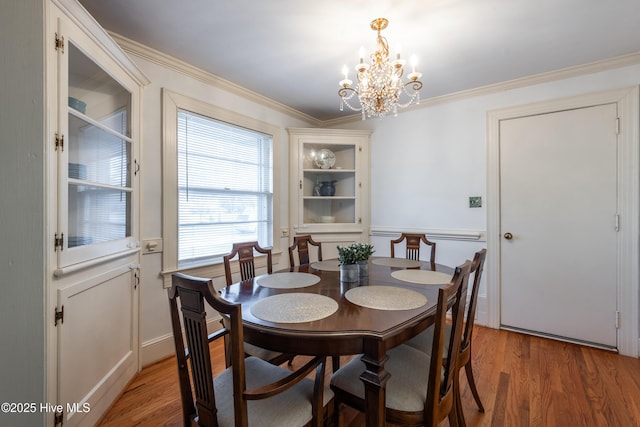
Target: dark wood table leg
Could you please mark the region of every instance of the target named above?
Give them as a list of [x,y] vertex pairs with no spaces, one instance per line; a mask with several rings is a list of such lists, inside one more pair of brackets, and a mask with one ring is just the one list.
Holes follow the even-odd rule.
[[365,371],[360,377],[364,384],[365,390],[365,405],[366,427],[385,427],[385,412],[386,392],[385,387],[390,375],[384,368],[384,364],[388,358],[382,342],[376,341],[371,342],[365,342],[365,352],[361,359],[366,367]]

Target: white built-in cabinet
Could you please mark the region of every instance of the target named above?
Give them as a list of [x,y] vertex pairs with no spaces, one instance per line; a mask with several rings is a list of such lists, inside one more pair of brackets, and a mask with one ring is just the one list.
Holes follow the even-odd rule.
[[46,424],[94,425],[139,369],[138,313],[139,309],[139,193],[140,108],[141,90],[147,80],[106,33],[75,0],[52,0],[48,3],[46,36],[48,127],[50,140],[48,202],[51,207],[47,230],[52,233],[49,259],[48,306],[52,316],[47,348],[54,354],[48,378],[56,383],[55,390],[49,389],[49,401],[61,406]]
[[336,246],[356,242],[365,242],[369,240],[370,206],[369,170],[370,166],[369,147],[371,131],[330,129],[289,128],[290,144],[290,232],[291,236],[309,234],[317,241],[323,242],[323,257],[328,258],[337,256]]

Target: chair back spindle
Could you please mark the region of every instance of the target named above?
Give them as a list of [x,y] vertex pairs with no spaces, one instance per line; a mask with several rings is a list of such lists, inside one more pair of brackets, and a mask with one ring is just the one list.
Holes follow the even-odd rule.
[[474,277],[471,289],[471,294],[468,305],[466,315],[465,325],[461,341],[461,353],[470,346],[477,308],[478,293],[484,265],[486,257],[486,249],[482,249],[475,254],[471,267],[471,273]]
[[[472,263],[468,261],[456,269],[450,284],[440,289],[438,296],[438,308],[436,316],[433,340],[433,347],[434,351],[431,356],[425,412],[432,425],[437,425],[454,410],[454,402],[455,396],[453,390],[457,364],[456,358],[444,358],[445,348],[447,349],[447,354],[457,354],[460,348],[468,283]],[[446,312],[451,309],[452,319],[451,334],[446,334]]]
[[317,242],[312,239],[311,235],[303,235],[299,236],[295,236],[293,242],[292,246],[289,247],[289,253],[290,267],[295,267],[294,253],[296,249],[298,253],[299,265],[305,265],[310,263],[309,248],[310,245],[317,247],[318,261],[322,261],[322,250],[321,243]]
[[240,277],[242,281],[255,277],[255,262],[254,251],[267,256],[267,271],[270,275],[272,272],[272,254],[271,249],[261,247],[256,240],[250,242],[234,243],[231,252],[223,257],[226,282],[229,287],[233,282],[231,267],[231,260],[237,256]]
[[390,254],[393,259],[395,256],[395,246],[406,240],[406,246],[405,255],[407,259],[416,260],[420,260],[420,253],[421,243],[423,243],[429,247],[430,251],[430,255],[429,259],[432,269],[435,269],[435,265],[436,243],[429,241],[424,233],[402,233],[400,237],[390,242]]

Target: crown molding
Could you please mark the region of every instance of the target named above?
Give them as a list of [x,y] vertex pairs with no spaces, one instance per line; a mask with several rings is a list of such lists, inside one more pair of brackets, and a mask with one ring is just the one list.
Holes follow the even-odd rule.
[[308,123],[313,126],[321,126],[321,121],[288,106],[219,77],[171,56],[115,33],[109,32],[110,36],[119,44],[122,49],[129,54],[162,66],[226,91],[251,101],[282,113],[296,118]]
[[[640,51],[629,54],[594,62],[538,74],[457,92],[429,98],[422,98],[419,105],[412,105],[402,111],[411,111],[439,104],[463,100],[521,88],[600,72],[640,64]],[[335,126],[361,120],[361,113],[351,115],[321,122],[321,126]]]
[[[293,108],[240,86],[161,52],[117,34],[109,32],[109,34],[125,52],[181,73],[259,104],[304,121],[315,127],[333,127],[362,120],[360,113],[327,120],[320,120],[299,111]],[[549,82],[591,74],[628,66],[640,64],[640,51],[608,59],[533,75],[502,82],[429,98],[422,98],[419,105],[412,105],[402,111],[411,111],[444,103],[453,102]]]

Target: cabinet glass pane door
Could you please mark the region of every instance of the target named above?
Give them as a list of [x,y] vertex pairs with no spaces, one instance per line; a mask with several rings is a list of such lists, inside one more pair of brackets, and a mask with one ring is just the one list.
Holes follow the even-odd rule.
[[67,166],[68,248],[122,239],[131,236],[132,204],[132,142],[130,135],[131,94],[115,80],[71,43],[69,49],[68,123]]
[[[303,198],[303,224],[333,223],[352,224],[356,222],[356,199],[357,195],[356,178],[356,146],[352,144],[331,144],[315,142],[303,143],[302,154],[302,179],[300,183],[301,194]],[[325,156],[332,160],[328,164],[325,160]]]

